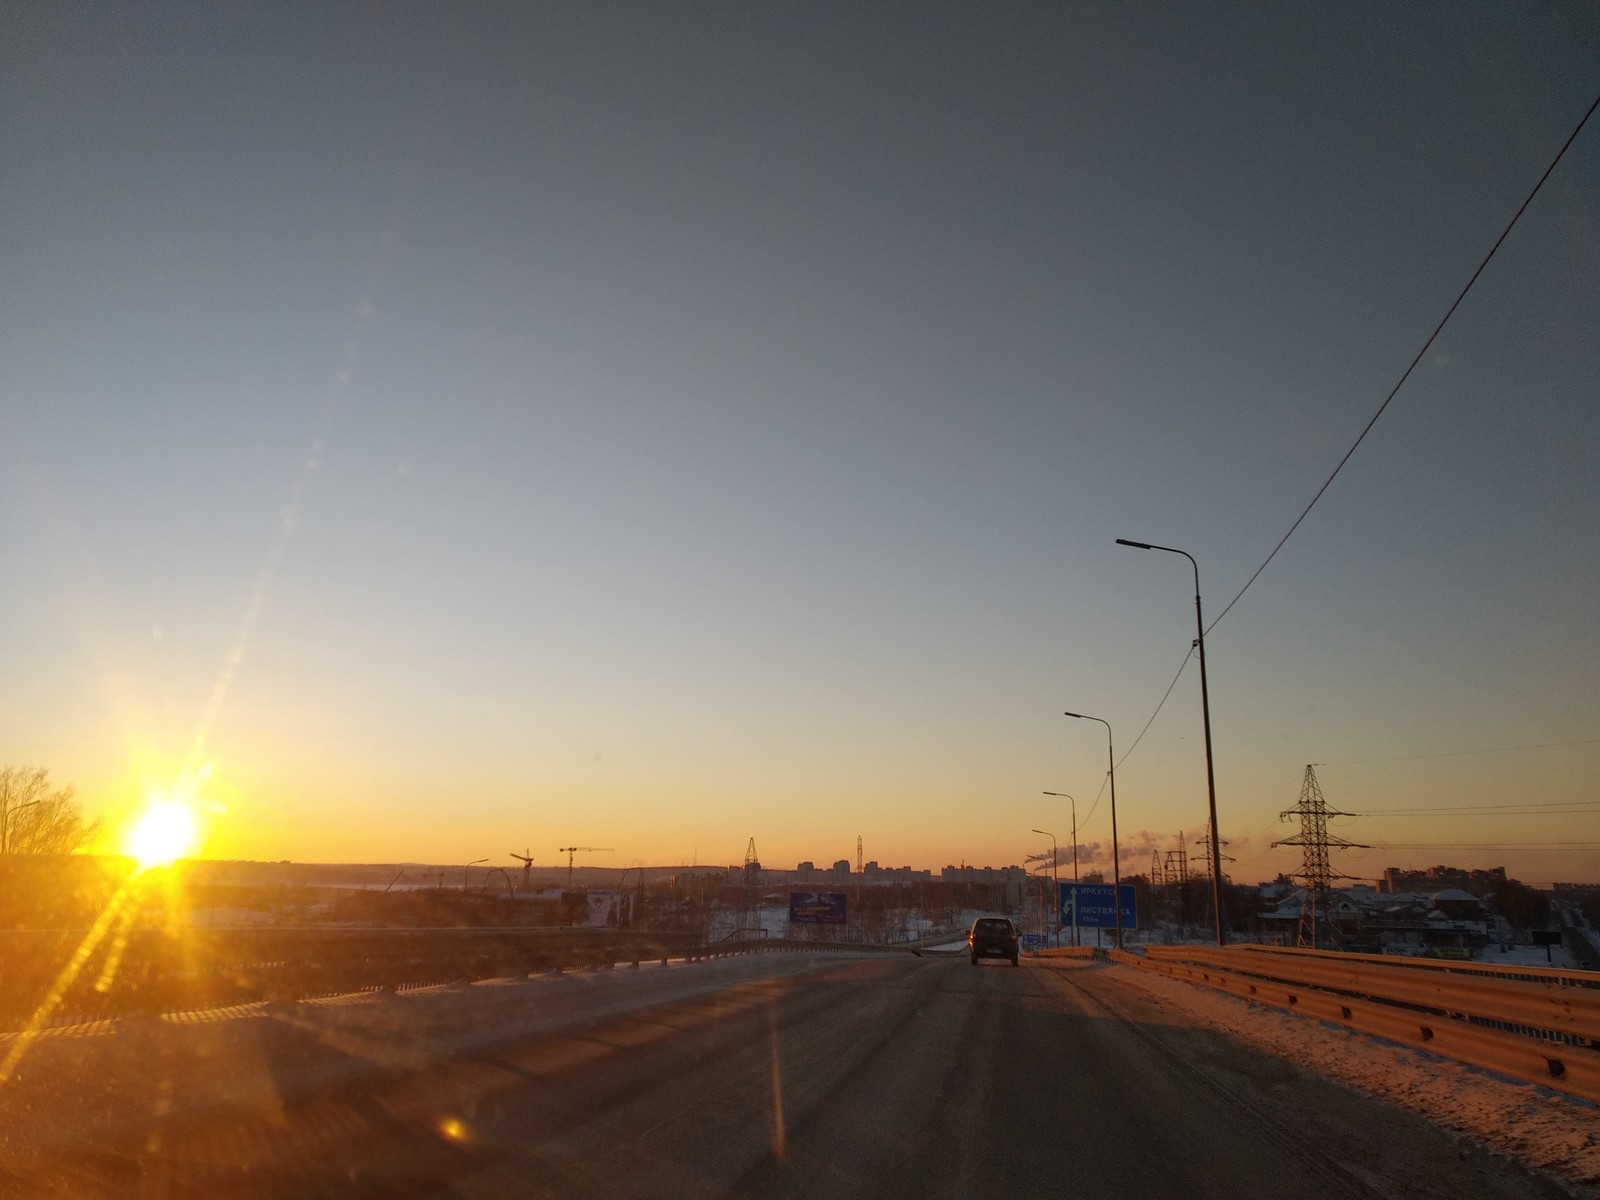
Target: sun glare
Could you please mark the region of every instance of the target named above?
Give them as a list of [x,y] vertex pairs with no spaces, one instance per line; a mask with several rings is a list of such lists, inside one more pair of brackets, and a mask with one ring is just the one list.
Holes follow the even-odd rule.
[[153,801],[130,827],[124,839],[124,851],[136,860],[140,870],[168,865],[188,852],[196,842],[196,827],[193,813],[187,805],[174,801]]

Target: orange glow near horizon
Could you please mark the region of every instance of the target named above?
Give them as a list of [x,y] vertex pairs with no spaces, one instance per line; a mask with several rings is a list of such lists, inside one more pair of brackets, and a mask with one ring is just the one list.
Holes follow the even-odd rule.
[[[453,783],[471,798],[441,805],[438,781],[426,772],[401,780],[382,762],[363,776],[345,760],[292,764],[230,746],[226,769],[143,751],[112,780],[84,790],[125,794],[128,808],[104,810],[106,832],[96,849],[130,856],[142,871],[178,859],[304,863],[463,863],[484,858],[520,872],[510,852],[528,850],[538,869],[566,866],[562,845],[583,844],[616,848],[579,857],[579,867],[738,867],[752,833],[763,865],[787,871],[804,859],[824,869],[840,858],[854,863],[856,834],[864,837],[866,860],[938,873],[945,865],[1022,866],[1049,850],[1049,841],[1026,832],[1033,827],[1054,829],[1070,868],[1070,813],[1048,800],[995,801],[992,820],[975,820],[977,785],[963,778],[909,795],[876,779],[835,781],[818,795],[801,783],[769,787],[759,812],[745,812],[730,796],[751,792],[756,784],[743,772],[707,770],[700,791],[672,778],[651,790],[630,777],[627,786],[555,772],[509,786],[504,765],[484,758]],[[1387,867],[1420,868],[1439,863],[1468,869],[1500,866],[1525,883],[1594,882],[1600,858],[1585,828],[1570,829],[1551,816],[1539,827],[1507,817],[1461,818],[1448,827],[1383,814],[1390,790],[1425,803],[1443,801],[1426,778],[1395,766],[1368,777],[1347,769],[1323,779],[1342,805],[1365,814],[1340,830],[1377,848],[1351,852],[1339,865],[1349,875],[1374,879]],[[1122,873],[1144,874],[1153,852],[1170,848],[1180,830],[1191,850],[1204,832],[1190,805],[1170,799],[1185,779],[1174,771],[1118,771]],[[1232,793],[1222,819],[1230,877],[1249,885],[1300,869],[1300,854],[1271,844],[1290,830],[1270,807],[1282,801],[1253,780]],[[1093,787],[1080,789],[1077,806],[1081,870],[1110,872],[1108,795],[1097,803]],[[1546,792],[1552,803],[1581,800],[1575,770]],[[563,801],[555,807],[529,807],[522,794],[526,787]],[[1387,847],[1429,836],[1474,846]],[[1503,775],[1473,763],[1489,783],[1467,797],[1476,803]],[[1530,850],[1519,841],[1547,843]]]

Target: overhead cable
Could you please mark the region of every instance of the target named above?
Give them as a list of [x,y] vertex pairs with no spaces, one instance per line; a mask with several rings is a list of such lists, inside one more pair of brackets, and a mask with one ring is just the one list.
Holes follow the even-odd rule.
[[1500,747],[1495,747],[1372,758],[1360,760],[1342,760],[1314,764],[1320,766],[1358,765],[1496,753],[1503,753],[1550,748],[1558,748],[1600,744],[1600,739],[1582,739],[1579,740]]
[[1129,757],[1148,731],[1174,689],[1183,671],[1194,654],[1194,648],[1192,644],[1160,701],[1140,732],[1115,765],[1120,766]]
[[1208,634],[1221,621],[1261,574],[1297,529],[1340,472],[1427,353],[1440,333],[1538,193],[1566,152],[1600,104],[1600,96],[1597,96],[1484,257],[1393,387],[1329,476],[1263,562],[1205,630]]
[[1573,850],[1600,848],[1600,842],[1584,842],[1497,843],[1386,843],[1376,844],[1371,848],[1387,850],[1408,849],[1474,849],[1497,850]]

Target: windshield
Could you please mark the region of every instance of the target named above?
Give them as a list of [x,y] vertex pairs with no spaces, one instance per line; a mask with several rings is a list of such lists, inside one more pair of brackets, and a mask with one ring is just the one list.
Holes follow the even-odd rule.
[[[1037,1194],[1064,1177],[1050,1148],[1123,1149],[1089,1181],[1108,1194],[1247,1193],[1321,1178],[1260,1122],[1238,1135],[1161,1062],[1212,1063],[1242,1110],[1263,1111],[1284,1057],[1307,1070],[1282,1119],[1377,1124],[1391,1108],[1327,1107],[1325,1069],[1166,991],[1112,952],[1230,943],[1576,973],[1592,962],[1600,863],[1600,665],[1599,135],[1600,23],[1593,8],[517,4],[129,6],[62,3],[0,15],[0,542],[7,568],[0,760],[0,1185],[52,1195]],[[1125,1079],[1099,1107],[1063,1074],[1061,1054]],[[1406,1194],[1374,1143],[1329,1153]],[[1474,1195],[1444,1134],[1413,1134]]]

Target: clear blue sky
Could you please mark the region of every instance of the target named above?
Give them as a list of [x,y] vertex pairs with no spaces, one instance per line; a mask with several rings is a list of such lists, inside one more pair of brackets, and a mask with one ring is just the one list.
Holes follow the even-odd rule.
[[[1041,789],[1075,793],[1084,848],[1110,846],[1103,729],[1059,715],[1071,708],[1111,720],[1121,755],[1154,710],[1194,634],[1186,561],[1114,546],[1117,536],[1181,547],[1199,559],[1208,613],[1220,613],[1332,469],[1600,88],[1600,10],[1592,5],[587,5],[12,6],[0,20],[0,470],[5,688],[0,693],[0,759],[43,765],[111,820],[205,762],[211,853],[236,858],[459,860],[580,843],[616,848],[595,862],[737,861],[751,835],[769,866],[866,854],[891,865],[1019,861],[1071,821]],[[1391,846],[1338,861],[1354,875],[1396,865],[1504,863],[1526,879],[1600,878],[1600,631],[1600,125],[1586,131],[1394,404],[1283,553],[1208,638],[1220,825],[1247,881],[1298,861],[1268,849],[1311,761],[1337,808],[1596,801],[1563,817],[1371,818],[1338,824],[1348,838]],[[1117,779],[1125,872],[1206,821],[1197,678],[1192,665]],[[1566,852],[1448,846],[1586,843]]]

